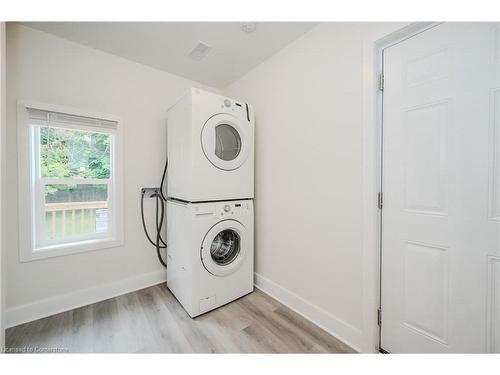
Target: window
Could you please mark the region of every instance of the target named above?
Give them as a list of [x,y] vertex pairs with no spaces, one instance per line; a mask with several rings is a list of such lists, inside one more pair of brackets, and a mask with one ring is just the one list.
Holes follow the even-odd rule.
[[19,110],[22,117],[19,134],[20,164],[20,180],[19,178],[21,260],[30,260],[120,245],[121,234],[121,220],[119,199],[121,192],[116,188],[122,185],[119,181],[120,171],[118,160],[119,140],[118,121],[104,117],[81,113],[81,111],[49,107],[45,105],[33,105],[23,104]]

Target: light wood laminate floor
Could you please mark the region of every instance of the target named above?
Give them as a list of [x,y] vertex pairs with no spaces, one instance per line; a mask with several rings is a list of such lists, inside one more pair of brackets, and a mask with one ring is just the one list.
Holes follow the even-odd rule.
[[72,352],[109,352],[210,353],[347,353],[353,350],[323,330],[264,293],[258,290],[231,303],[196,318],[192,320],[164,284],[155,286],[7,329],[6,335],[6,348],[59,348]]

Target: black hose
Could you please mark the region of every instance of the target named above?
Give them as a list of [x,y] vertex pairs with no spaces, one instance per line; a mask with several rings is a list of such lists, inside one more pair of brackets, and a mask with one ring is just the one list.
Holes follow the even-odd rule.
[[[164,202],[161,196],[157,194],[155,194],[156,196],[156,200],[157,206],[158,208],[158,201],[160,201],[161,205],[161,213],[160,217],[159,226],[157,223],[157,233],[156,244],[155,244],[159,261],[166,269],[168,267],[167,266],[166,262],[162,258],[160,249],[162,248],[166,248],[167,247],[163,240],[161,238],[161,232],[160,230],[163,224],[164,216]],[[156,210],[156,220],[158,224],[158,210]],[[164,243],[165,246],[162,247],[160,244],[160,241]]]
[[[159,192],[155,192],[151,197],[156,198],[155,224],[156,230],[156,241],[153,241],[150,236],[147,229],[144,216],[144,199],[145,191],[142,192],[141,201],[141,215],[143,227],[146,236],[149,242],[155,247],[157,251],[157,255],[160,262],[167,269],[167,264],[163,259],[161,255],[161,249],[167,248],[167,244],[163,239],[161,235],[161,230],[163,225],[165,209],[165,203],[167,199],[163,193],[163,188],[165,181],[167,171],[168,163],[168,159],[167,157],[165,164],[161,181]],[[159,216],[159,202],[161,205],[161,213]]]
[[[144,214],[144,198],[145,192],[143,192],[141,196],[141,217],[144,231],[146,236],[148,240],[156,249],[158,258],[161,264],[166,268],[167,266],[166,262],[162,259],[161,254],[161,250],[167,247],[165,243],[161,237],[161,228],[163,224],[164,214],[164,202],[162,198],[159,194],[155,193],[152,197],[156,197],[156,214],[155,212],[156,220],[156,229],[157,231],[155,243],[151,238],[148,232],[145,221]],[[158,205],[159,201],[161,204],[161,214],[159,215]],[[163,245],[160,244],[163,243]]]
[[[154,246],[156,246],[156,244],[151,238],[149,235],[146,225],[144,217],[144,198],[145,192],[143,192],[141,198],[141,215],[143,227],[144,231],[149,242]],[[166,248],[166,246],[161,246],[161,248]],[[157,194],[155,194],[152,196],[157,196]],[[156,214],[158,214],[158,210],[155,211],[157,211]]]
[[[161,236],[161,231],[163,223],[164,208],[164,204],[163,199],[160,194],[153,194],[156,198],[156,226],[158,237],[159,235],[159,241],[163,244],[162,248],[166,248],[168,246],[167,245]],[[162,205],[162,211],[161,220],[159,224],[158,211],[158,202],[160,201]]]
[[163,187],[167,171],[168,163],[168,158],[167,156],[164,169],[161,181],[160,188],[160,192],[161,198],[165,201],[167,201],[167,199],[163,193]]

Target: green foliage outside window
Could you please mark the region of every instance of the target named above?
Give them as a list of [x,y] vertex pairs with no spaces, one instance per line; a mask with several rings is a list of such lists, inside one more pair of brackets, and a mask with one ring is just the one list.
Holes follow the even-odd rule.
[[[40,127],[40,163],[41,175],[45,178],[63,178],[106,179],[110,177],[111,162],[110,153],[110,135],[106,134],[67,129],[48,127]],[[64,190],[72,190],[77,187],[73,185],[59,185],[47,185],[45,194],[52,195]],[[107,190],[105,185],[97,185],[97,189]]]

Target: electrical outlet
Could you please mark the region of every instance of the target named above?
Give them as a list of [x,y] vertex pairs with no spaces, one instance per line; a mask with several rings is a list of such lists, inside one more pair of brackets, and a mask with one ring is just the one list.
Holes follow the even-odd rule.
[[160,194],[160,188],[143,188],[142,187],[141,192],[146,198],[152,198],[156,195],[154,194]]

